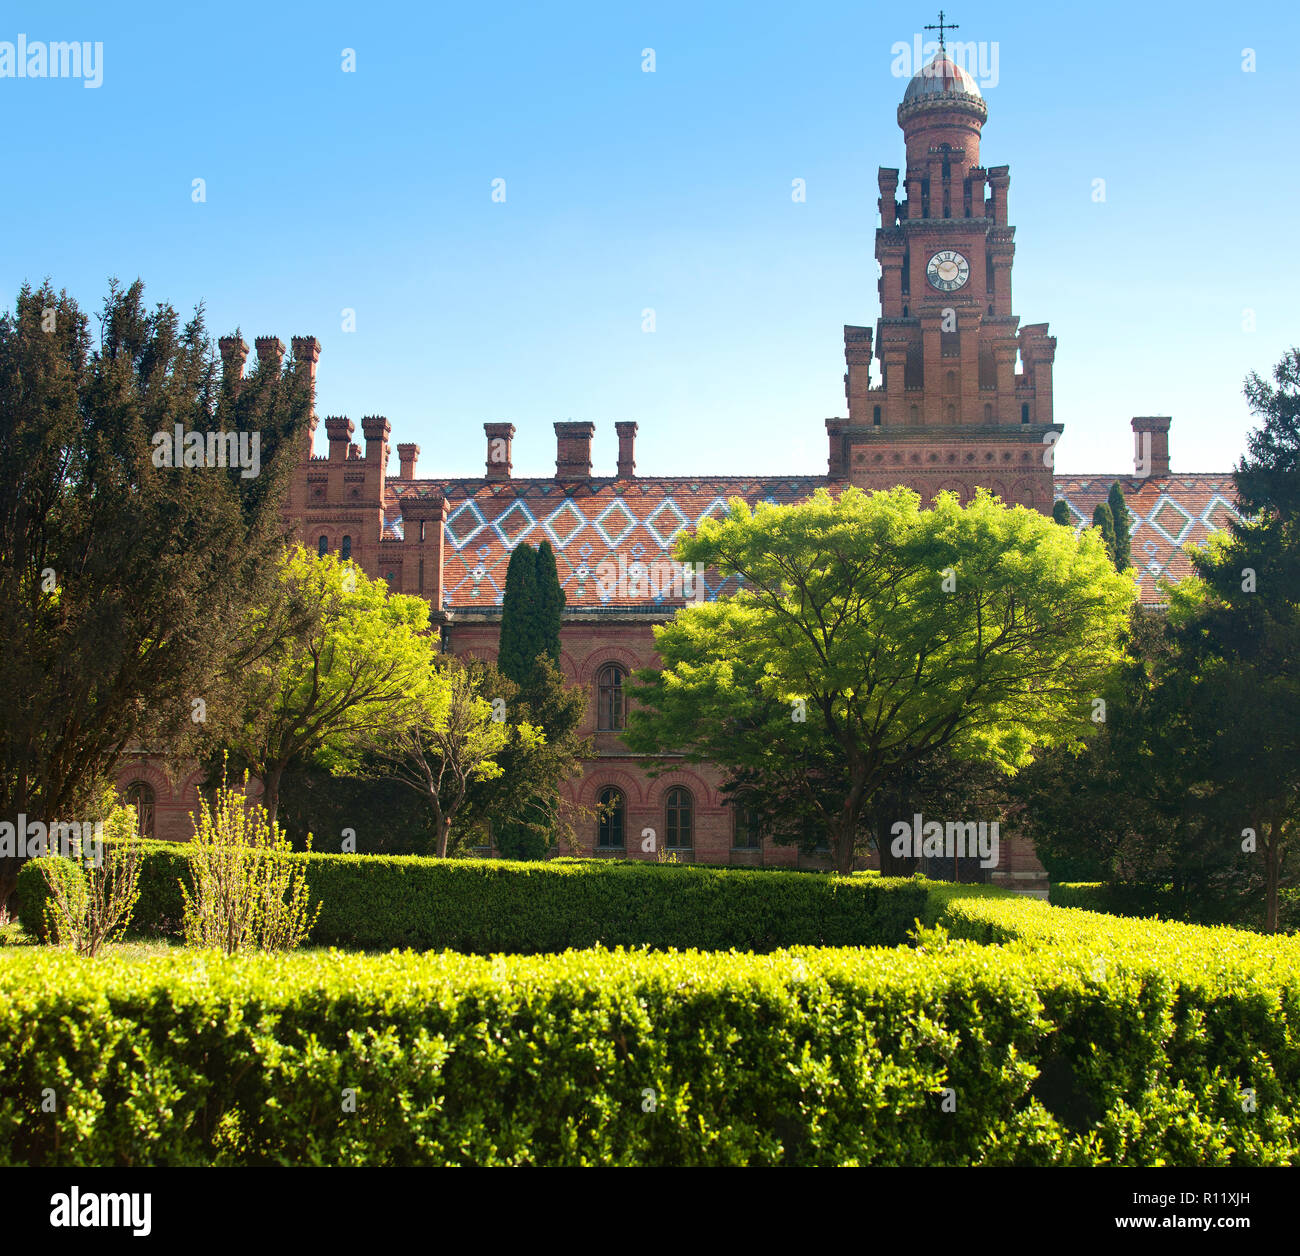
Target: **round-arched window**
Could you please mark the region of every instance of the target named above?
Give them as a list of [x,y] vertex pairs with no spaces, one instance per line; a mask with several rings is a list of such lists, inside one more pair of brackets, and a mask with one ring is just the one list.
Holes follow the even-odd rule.
[[622,668],[615,664],[608,664],[600,669],[597,678],[597,726],[599,730],[622,730],[625,726],[625,710],[623,686],[626,674]]
[[598,837],[597,844],[599,849],[622,849],[625,845],[625,806],[623,792],[613,787],[606,787],[600,791],[597,799],[598,807]]

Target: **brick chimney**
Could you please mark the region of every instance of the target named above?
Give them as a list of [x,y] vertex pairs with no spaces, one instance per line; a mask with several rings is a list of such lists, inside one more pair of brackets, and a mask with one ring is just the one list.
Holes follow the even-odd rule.
[[420,450],[420,445],[413,443],[399,443],[397,447],[399,458],[399,478],[405,481],[415,479],[416,465]]
[[512,478],[512,439],[515,432],[514,424],[506,422],[488,422],[483,424],[487,443],[486,470],[486,478],[490,480],[503,480]]
[[443,573],[444,539],[447,506],[445,498],[440,492],[424,498],[407,491],[401,498],[404,531],[403,592],[426,597],[436,613],[443,608]]
[[825,425],[828,436],[828,477],[833,480],[840,480],[846,477],[844,432],[850,425],[850,420],[842,418],[826,418]]
[[249,352],[249,345],[238,335],[221,337],[218,342],[223,364],[223,383],[230,386],[234,395],[238,397],[242,384],[244,368]]
[[570,422],[555,422],[554,427],[557,439],[557,479],[588,479],[591,475],[591,443],[595,428],[592,422]]
[[615,424],[618,440],[617,478],[621,479],[635,477],[635,439],[639,424],[633,421],[620,421]]
[[272,336],[256,337],[255,343],[259,367],[264,366],[269,366],[278,373],[280,369],[285,351],[285,344],[276,337]]
[[1131,419],[1131,426],[1135,436],[1135,475],[1139,478],[1162,477],[1170,475],[1169,442],[1168,434],[1171,423],[1171,416],[1138,416]]

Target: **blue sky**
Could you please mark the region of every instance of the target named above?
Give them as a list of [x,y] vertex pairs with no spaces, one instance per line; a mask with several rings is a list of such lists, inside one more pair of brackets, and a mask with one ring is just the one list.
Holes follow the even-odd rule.
[[[824,418],[844,414],[842,325],[876,322],[876,167],[903,165],[891,47],[937,19],[930,7],[831,3],[244,4],[17,3],[0,10],[0,39],[102,41],[103,84],[0,77],[8,194],[0,199],[0,293],[8,306],[22,281],[48,277],[94,309],[110,277],[145,279],[148,296],[186,310],[204,301],[212,332],[320,336],[319,413],[390,418],[396,439],[419,442],[424,476],[481,474],[486,420],[515,422],[515,475],[553,474],[555,420],[594,421],[596,474],[613,473],[616,419],[637,420],[640,474],[825,473]],[[998,46],[981,153],[986,165],[1011,165],[1010,216],[1018,231],[1013,297],[1023,323],[1048,321],[1057,340],[1055,417],[1066,425],[1056,460],[1061,472],[1122,471],[1131,465],[1130,416],[1170,413],[1174,472],[1230,469],[1250,425],[1240,383],[1300,341],[1293,286],[1299,282],[1300,166],[1293,158],[1299,19],[1291,3],[1190,6],[1100,3],[1078,12],[1048,5],[956,4],[957,37]],[[792,179],[806,180],[807,202],[791,201]],[[193,179],[206,180],[206,202],[192,201]],[[492,180],[505,179],[506,202],[492,201]]]

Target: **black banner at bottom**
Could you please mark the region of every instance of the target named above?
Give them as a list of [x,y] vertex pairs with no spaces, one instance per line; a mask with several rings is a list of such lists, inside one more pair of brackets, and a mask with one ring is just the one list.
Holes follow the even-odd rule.
[[[446,1228],[455,1219],[490,1230],[495,1247],[513,1226],[535,1240],[562,1226],[569,1234],[627,1224],[630,1217],[670,1224],[688,1221],[691,1230],[724,1228],[731,1239],[771,1225],[778,1201],[748,1194],[732,1169],[721,1196],[706,1170],[690,1170],[695,1182],[665,1180],[669,1170],[630,1170],[627,1177],[594,1179],[578,1170],[510,1175],[470,1169],[434,1178],[427,1169],[109,1169],[18,1169],[7,1174],[7,1239],[70,1240],[92,1248],[112,1239],[174,1242],[231,1237],[263,1247],[267,1241],[370,1241],[415,1231],[431,1242],[465,1232]],[[1262,1238],[1280,1235],[1294,1179],[1269,1169],[949,1169],[877,1168],[840,1203],[836,1184],[825,1199],[801,1172],[785,1205],[820,1230],[813,1218],[827,1207],[847,1209],[849,1224],[866,1232],[875,1222],[921,1221],[926,1244],[938,1237],[968,1238],[993,1224],[1010,1222],[1028,1234],[1054,1233],[1082,1239],[1112,1235],[1180,1232],[1207,1237],[1212,1245],[1237,1233]]]

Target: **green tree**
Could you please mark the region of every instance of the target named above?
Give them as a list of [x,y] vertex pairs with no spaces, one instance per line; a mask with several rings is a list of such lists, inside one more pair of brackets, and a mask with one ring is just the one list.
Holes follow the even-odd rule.
[[1063,499],[1057,499],[1054,504],[1052,515],[1055,522],[1063,526],[1071,527],[1073,526],[1071,513],[1067,502]]
[[[0,653],[0,813],[56,820],[81,811],[99,794],[123,748],[132,743],[176,746],[195,724],[245,613],[270,582],[283,535],[282,504],[300,453],[310,396],[289,361],[282,372],[260,364],[239,392],[222,386],[219,361],[199,308],[186,322],[165,303],[148,310],[139,281],[125,288],[112,283],[92,338],[89,320],[65,292],[23,286],[12,311],[0,316],[0,635],[5,647]],[[179,423],[185,431],[226,435],[259,452],[256,476],[238,466],[155,466],[158,436],[171,437]],[[0,908],[13,890],[21,860],[17,851],[0,850]]]
[[743,579],[738,595],[685,609],[654,632],[663,670],[639,673],[626,741],[637,753],[676,753],[732,768],[790,773],[800,751],[833,757],[843,774],[834,810],[822,812],[838,870],[850,871],[864,809],[898,770],[939,750],[1010,773],[1029,764],[1034,748],[1081,742],[1091,700],[1119,659],[1134,584],[1117,574],[1095,534],[1074,538],[1036,511],[1005,507],[983,491],[964,509],[952,494],[941,494],[932,509],[921,511],[917,494],[904,488],[868,495],[852,487],[836,499],[821,489],[810,501],[788,507],[732,501],[723,521],[704,520],[695,536],[679,539],[678,557]]
[[[492,782],[493,806],[481,819],[490,823],[497,847],[507,857],[540,858],[561,838],[572,835],[572,819],[561,818],[572,809],[561,805],[559,782],[576,773],[580,742],[575,731],[586,701],[566,691],[558,672],[565,595],[560,584],[554,552],[545,539],[535,551],[526,545],[516,547],[507,571],[498,662],[500,677],[486,678],[495,695],[506,699],[522,720],[543,729],[544,739],[524,745],[516,734],[504,758],[511,765],[503,777],[510,783],[504,792]],[[504,680],[511,689],[507,694],[497,680]],[[526,792],[530,783],[536,785],[535,793]]]
[[563,611],[566,600],[559,578],[555,556],[549,541],[543,539],[536,552],[535,564],[538,612],[537,642],[539,647],[538,653],[545,654],[554,666],[559,667]]
[[[281,776],[290,763],[314,756],[331,769],[343,770],[380,729],[400,730],[416,718],[429,700],[431,640],[427,637],[429,605],[423,598],[390,593],[385,581],[368,578],[354,564],[330,555],[318,557],[297,545],[283,555],[277,594],[252,610],[242,629],[244,648],[258,660],[239,677],[236,698],[238,718],[226,741],[233,755],[262,779],[269,824],[276,821]],[[305,626],[288,632],[284,624],[301,624],[305,614]]]
[[1300,561],[1300,353],[1292,350],[1275,369],[1276,387],[1253,375],[1246,382],[1246,397],[1263,422],[1248,438],[1248,454],[1235,469],[1239,500],[1248,517],[1191,554],[1195,575],[1170,589],[1167,621],[1144,615],[1135,623],[1131,656],[1098,734],[1079,758],[1057,752],[1045,756],[1023,779],[1026,824],[1046,862],[1069,874],[1080,859],[1115,883],[1168,890],[1171,905],[1189,917],[1245,923],[1260,918],[1270,931],[1279,925],[1280,891],[1296,877],[1291,858],[1300,808]]
[[1099,502],[1094,509],[1092,526],[1099,532],[1113,566],[1116,562],[1116,535],[1113,515],[1108,504],[1104,502]]
[[1196,574],[1171,592],[1170,617],[1177,638],[1178,709],[1184,722],[1183,757],[1190,773],[1209,783],[1225,817],[1222,839],[1259,856],[1264,878],[1266,928],[1277,929],[1278,896],[1300,825],[1300,578],[1300,370],[1300,350],[1291,349],[1274,368],[1275,387],[1252,373],[1244,389],[1252,409],[1264,422],[1248,439],[1248,451],[1234,471],[1240,500],[1248,515],[1191,557]]
[[483,695],[481,670],[450,655],[434,656],[435,683],[425,687],[427,698],[415,720],[373,735],[367,747],[382,765],[382,773],[416,791],[427,802],[434,819],[436,839],[435,855],[446,857],[454,825],[475,783],[499,780],[503,773],[499,758],[515,737],[523,746],[542,741],[541,731],[528,724],[510,724],[505,717],[505,704],[498,699],[496,704]]
[[1193,831],[1200,809],[1185,785],[1166,769],[1173,759],[1157,751],[1169,726],[1168,712],[1157,699],[1155,679],[1167,669],[1172,646],[1164,619],[1134,607],[1125,659],[1095,703],[1086,744],[1045,750],[1010,785],[1022,832],[1030,838],[1052,881],[1125,881],[1151,885],[1180,880],[1179,891],[1207,893],[1207,880],[1195,876],[1194,861],[1185,856],[1194,843]]
[[510,557],[503,596],[498,665],[503,674],[518,684],[526,683],[536,657],[543,649],[538,635],[539,601],[535,551],[525,543],[516,546]]
[[1131,515],[1122,491],[1118,482],[1113,482],[1108,495],[1108,506],[1112,519],[1114,538],[1114,553],[1116,569],[1122,572],[1126,570],[1132,565],[1131,552]]
[[560,584],[554,553],[548,541],[543,540],[536,551],[526,544],[517,545],[508,564],[503,601],[498,664],[503,674],[520,686],[527,686],[539,655],[546,655],[555,666],[559,664],[562,615],[566,599]]
[[[489,699],[501,699],[510,729],[508,742],[496,759],[502,769],[500,777],[472,783],[466,803],[466,824],[490,823],[497,849],[504,857],[524,859],[542,858],[555,846],[574,843],[574,821],[592,816],[591,811],[563,797],[563,785],[580,775],[583,761],[594,754],[593,741],[578,734],[586,712],[587,696],[581,687],[565,685],[559,670],[545,657],[541,658],[524,688],[516,685],[491,665],[480,661],[466,661],[480,675],[481,692]],[[518,728],[526,725],[542,730],[542,738],[522,735]]]

